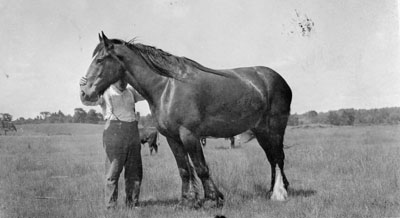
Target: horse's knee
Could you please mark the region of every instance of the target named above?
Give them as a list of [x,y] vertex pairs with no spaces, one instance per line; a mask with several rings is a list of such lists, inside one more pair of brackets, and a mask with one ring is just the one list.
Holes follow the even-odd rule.
[[183,181],[189,181],[191,178],[192,177],[190,172],[189,171],[189,170],[181,168],[179,168],[179,173]]

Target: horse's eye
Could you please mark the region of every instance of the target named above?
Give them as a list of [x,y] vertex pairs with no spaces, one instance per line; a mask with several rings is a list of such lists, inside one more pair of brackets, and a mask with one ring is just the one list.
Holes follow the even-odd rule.
[[101,63],[105,60],[102,58],[100,58],[96,60],[96,63],[100,64]]

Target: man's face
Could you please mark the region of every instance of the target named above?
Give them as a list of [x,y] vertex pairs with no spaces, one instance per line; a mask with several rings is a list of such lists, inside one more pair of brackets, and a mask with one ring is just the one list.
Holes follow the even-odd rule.
[[120,90],[122,91],[126,89],[127,85],[127,82],[124,80],[118,80],[115,84],[114,82],[115,87],[116,87]]

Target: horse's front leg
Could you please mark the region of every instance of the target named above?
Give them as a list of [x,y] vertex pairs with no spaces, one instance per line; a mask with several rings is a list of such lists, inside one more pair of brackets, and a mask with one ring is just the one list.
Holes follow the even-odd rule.
[[190,131],[182,126],[180,129],[180,136],[183,143],[186,151],[188,152],[193,163],[198,176],[202,182],[204,188],[204,192],[205,202],[210,201],[212,207],[216,206],[217,207],[222,207],[224,202],[224,197],[222,193],[218,189],[211,178],[209,169],[205,161],[205,160],[201,144],[198,136],[195,135]]
[[180,176],[182,180],[182,188],[181,205],[189,207],[197,207],[199,200],[199,191],[197,187],[196,180],[193,167],[189,161],[188,153],[185,150],[183,145],[178,138],[177,140],[167,137],[168,144],[169,144],[172,151],[176,160]]

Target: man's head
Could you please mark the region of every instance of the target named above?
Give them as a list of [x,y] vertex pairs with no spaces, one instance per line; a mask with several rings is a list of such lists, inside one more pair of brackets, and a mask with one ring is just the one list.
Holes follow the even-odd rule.
[[119,80],[113,84],[113,85],[121,91],[124,91],[125,90],[127,86],[127,82],[123,79],[121,79]]

